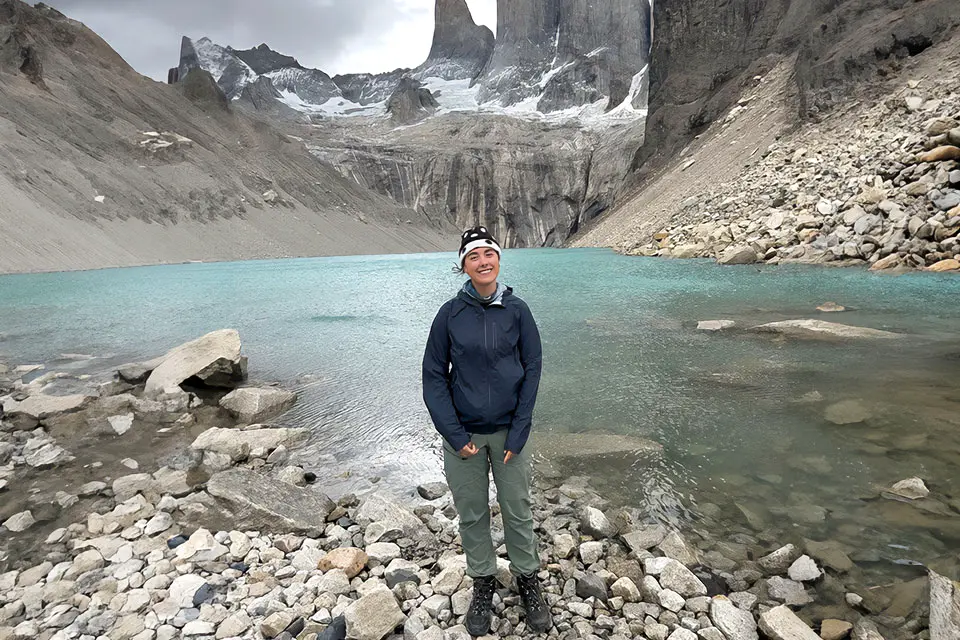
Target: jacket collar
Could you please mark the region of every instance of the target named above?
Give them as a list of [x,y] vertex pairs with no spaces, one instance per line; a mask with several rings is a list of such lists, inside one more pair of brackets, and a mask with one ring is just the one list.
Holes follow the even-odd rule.
[[[477,300],[461,289],[458,293],[456,299],[466,304],[479,308],[483,308],[483,305]],[[498,305],[488,305],[491,306],[504,306],[513,293],[512,287],[506,286]]]

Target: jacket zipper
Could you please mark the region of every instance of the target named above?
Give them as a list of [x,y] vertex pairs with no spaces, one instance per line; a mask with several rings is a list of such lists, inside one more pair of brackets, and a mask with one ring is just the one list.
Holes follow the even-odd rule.
[[490,355],[490,350],[488,344],[487,317],[487,313],[485,308],[482,308],[484,331],[484,340],[485,354],[487,359],[486,376],[485,375],[488,391],[488,403],[487,407],[488,411],[492,403],[492,388],[490,382],[490,370],[492,363]]

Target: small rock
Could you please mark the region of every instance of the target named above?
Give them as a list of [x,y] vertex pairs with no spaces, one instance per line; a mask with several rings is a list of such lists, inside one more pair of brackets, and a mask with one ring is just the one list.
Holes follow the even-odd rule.
[[854,626],[850,623],[845,621],[833,619],[824,619],[821,624],[820,633],[821,640],[842,640],[847,637]]
[[616,535],[616,529],[605,515],[599,510],[593,507],[587,506],[582,510],[580,525],[583,533],[597,539],[610,538]]
[[735,321],[729,320],[710,320],[706,321],[698,321],[697,330],[714,332],[732,328],[736,325]]
[[28,529],[36,522],[30,510],[26,510],[13,515],[3,522],[3,526],[10,531],[16,533],[22,532]]
[[278,636],[291,625],[298,616],[294,611],[288,610],[273,613],[263,620],[260,625],[260,631],[264,638],[269,640]]
[[447,494],[449,490],[447,484],[440,482],[439,482],[421,484],[417,489],[418,493],[423,499],[431,501],[436,500]]
[[318,564],[320,570],[325,572],[335,568],[343,569],[349,578],[352,579],[358,575],[365,567],[369,559],[366,553],[361,549],[349,547],[344,547],[333,550],[322,558]]
[[589,566],[594,564],[602,558],[604,553],[604,546],[602,542],[596,541],[589,541],[581,544],[579,548],[579,552],[581,559],[585,566]]
[[758,640],[757,625],[751,613],[739,607],[729,599],[723,596],[717,596],[711,599],[709,615],[712,622],[730,640]]
[[759,623],[760,630],[771,640],[821,640],[817,634],[813,631],[785,605],[781,605],[765,612],[760,616]]
[[658,595],[659,604],[670,611],[675,613],[681,610],[685,606],[685,601],[683,597],[677,593],[669,589],[663,589]]
[[888,491],[893,495],[912,500],[920,499],[927,497],[930,493],[923,480],[917,477],[912,477],[898,482],[891,487]]
[[391,591],[385,587],[380,586],[373,589],[347,608],[344,614],[346,625],[347,637],[356,640],[380,640],[390,634],[399,626],[403,624],[406,619]]
[[797,582],[805,582],[817,580],[822,574],[815,561],[807,555],[803,555],[790,565],[788,572],[789,578]]

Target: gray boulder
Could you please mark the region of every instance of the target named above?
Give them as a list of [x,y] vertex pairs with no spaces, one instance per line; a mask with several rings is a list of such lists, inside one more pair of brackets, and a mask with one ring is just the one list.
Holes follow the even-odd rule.
[[930,570],[929,574],[930,584],[930,640],[948,640],[960,638],[960,584],[959,584]]
[[392,633],[394,629],[405,622],[406,617],[401,610],[392,592],[388,588],[380,586],[369,591],[345,610],[344,615],[346,624],[347,638],[354,640],[381,640]]
[[765,612],[760,616],[759,627],[770,640],[820,640],[819,636],[811,629],[785,605],[781,605]]
[[362,525],[377,522],[381,523],[389,529],[399,529],[407,536],[414,536],[424,528],[423,523],[412,513],[386,497],[375,493],[366,497],[357,510],[353,519]]
[[209,386],[222,387],[231,387],[246,377],[246,358],[241,355],[241,344],[239,334],[235,329],[224,329],[216,331],[174,348],[163,357],[162,361],[151,373],[146,382],[145,391],[148,395],[156,395],[168,391],[176,391],[180,384],[189,379],[194,378]]
[[758,640],[757,624],[749,610],[741,609],[729,599],[723,596],[717,596],[711,599],[709,614],[711,620],[718,629],[723,632],[724,636],[730,640]]
[[756,252],[753,248],[745,246],[735,246],[727,249],[718,259],[718,263],[722,265],[739,265],[752,264],[756,262],[758,257]]
[[243,422],[251,423],[264,421],[282,414],[295,404],[297,397],[295,393],[280,389],[268,387],[264,388],[251,388],[244,387],[235,390],[223,397],[218,404]]
[[764,324],[753,328],[754,332],[775,333],[788,336],[811,338],[855,338],[878,339],[890,339],[901,338],[900,334],[869,328],[853,326],[813,319],[797,319]]
[[315,491],[299,488],[281,481],[244,469],[232,469],[214,474],[207,483],[207,490],[209,494],[219,499],[235,519],[233,523],[234,528],[291,533],[305,533],[325,529],[327,516],[336,506],[327,496]]
[[191,445],[191,449],[228,455],[233,462],[245,459],[255,452],[266,454],[282,445],[306,437],[308,432],[304,429],[290,428],[275,428],[242,430],[219,428],[211,428],[199,435]]

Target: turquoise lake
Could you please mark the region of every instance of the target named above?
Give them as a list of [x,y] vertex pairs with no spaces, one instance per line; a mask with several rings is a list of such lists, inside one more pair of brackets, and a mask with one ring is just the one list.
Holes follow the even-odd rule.
[[[587,475],[612,503],[642,507],[651,517],[724,534],[734,532],[837,540],[857,549],[857,564],[882,573],[929,563],[955,574],[960,526],[960,278],[947,274],[880,275],[861,270],[802,266],[719,267],[710,261],[675,261],[625,257],[606,250],[506,250],[500,279],[528,302],[538,322],[544,343],[544,373],[535,415],[534,440],[558,433],[603,433],[648,438],[663,445],[662,454],[616,458],[601,464],[572,455],[552,460],[564,473]],[[460,288],[452,253],[195,264],[0,277],[0,359],[16,364],[47,363],[47,370],[101,374],[121,363],[149,358],[210,331],[231,326],[239,330],[254,381],[277,382],[300,393],[299,404],[278,422],[309,427],[313,438],[294,460],[317,473],[332,493],[380,486],[407,494],[421,481],[441,479],[439,443],[420,396],[420,358],[435,311]],[[767,321],[812,317],[905,334],[897,340],[826,341],[776,337],[742,330]],[[913,504],[881,497],[880,490],[912,475],[923,478],[931,497]],[[855,399],[871,414],[865,422],[839,426],[825,419],[827,406]],[[719,334],[696,331],[697,320],[732,319],[741,328]],[[825,314],[815,308],[828,300],[843,304],[848,312]]]

